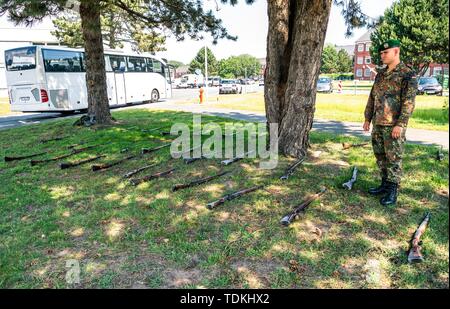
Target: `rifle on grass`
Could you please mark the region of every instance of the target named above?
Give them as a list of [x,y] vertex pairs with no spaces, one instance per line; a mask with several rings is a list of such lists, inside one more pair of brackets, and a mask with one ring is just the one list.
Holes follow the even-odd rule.
[[12,156],[5,156],[4,159],[5,162],[19,160],[27,159],[30,158],[42,155],[48,153],[46,152],[40,152],[42,153],[37,153],[29,155],[23,156],[14,157]]
[[111,167],[119,164],[123,162],[134,158],[138,156],[136,155],[131,155],[124,158],[108,163],[97,165],[92,165],[91,167],[92,171],[95,171],[107,169]]
[[413,263],[422,262],[424,259],[421,253],[421,245],[422,243],[420,239],[426,228],[430,219],[431,213],[427,212],[424,218],[415,232],[411,241],[411,247],[408,256],[408,261],[409,263]]
[[149,133],[155,131],[166,128],[166,126],[162,126],[160,127],[159,127],[147,130],[146,129],[142,129],[141,132],[145,133]]
[[123,175],[123,178],[129,178],[138,173],[142,171],[152,167],[156,165],[157,164],[150,164],[152,165],[147,165],[143,167],[136,169],[127,173]]
[[55,157],[49,159],[37,160],[31,160],[30,162],[31,166],[38,165],[36,164],[46,163],[50,162],[55,161],[66,158],[71,156],[85,151],[91,149],[95,147],[97,147],[97,145],[92,145],[94,146],[89,146],[82,148],[76,149],[72,149],[71,153]]
[[308,206],[315,200],[321,196],[326,190],[326,188],[322,188],[319,192],[311,196],[304,201],[299,205],[295,207],[293,211],[285,216],[280,220],[280,223],[285,226],[287,226],[292,223],[299,214],[305,210],[307,206]]
[[159,178],[166,175],[170,174],[176,169],[174,168],[161,172],[151,175],[146,176],[141,178],[135,179],[131,179],[130,182],[132,185],[136,186],[141,183],[149,181],[153,179]]
[[222,176],[230,172],[228,171],[226,171],[212,176],[206,177],[193,181],[190,182],[186,184],[178,184],[173,187],[172,190],[174,192],[178,190],[187,188],[202,184],[210,181],[214,179]]
[[304,156],[297,161],[293,163],[290,167],[288,167],[285,173],[285,174],[280,177],[280,180],[286,180],[288,179],[290,175],[292,175],[295,170],[306,158],[306,156]]
[[250,188],[241,190],[224,196],[218,200],[215,201],[207,204],[206,207],[211,210],[216,207],[226,202],[234,199],[246,194],[257,190],[262,188],[264,186],[262,185],[258,185],[260,186],[255,186]]
[[46,143],[52,141],[56,141],[64,139],[68,137],[69,136],[61,136],[63,137],[58,137],[47,139],[40,140],[41,143]]
[[185,164],[189,164],[194,162],[198,160],[204,159],[207,157],[202,156],[201,157],[195,158],[185,158],[184,161]]
[[76,162],[72,163],[60,163],[60,167],[61,169],[65,169],[74,167],[97,160],[103,157],[105,157],[105,155],[98,155],[100,156],[95,156],[97,157],[90,158]]
[[248,155],[256,151],[254,151],[253,149],[253,151],[249,151],[245,153],[240,156],[237,156],[234,158],[229,159],[221,161],[221,164],[225,165],[229,165],[230,164],[240,160],[244,158]]
[[144,154],[150,153],[166,147],[168,147],[172,144],[169,143],[167,144],[166,144],[152,148],[142,148],[141,153]]
[[76,147],[81,146],[85,144],[85,142],[81,142],[79,143],[78,143],[67,146],[67,149],[74,149]]
[[357,175],[358,171],[356,165],[353,170],[352,178],[348,181],[342,184],[343,188],[345,188],[349,190],[351,190],[353,185],[356,181],[357,179]]
[[436,157],[436,158],[438,161],[442,161],[444,159],[444,155],[442,151],[443,150],[443,146],[441,146],[438,151]]
[[357,144],[353,144],[345,142],[343,142],[342,145],[344,150],[354,147],[361,147],[365,146],[369,144],[368,142]]

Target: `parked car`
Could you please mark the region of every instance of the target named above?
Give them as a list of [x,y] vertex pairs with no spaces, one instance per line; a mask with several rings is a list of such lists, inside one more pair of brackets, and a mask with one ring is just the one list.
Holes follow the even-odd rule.
[[219,87],[219,94],[228,93],[233,93],[235,94],[242,93],[242,86],[237,80],[229,79],[222,79],[221,83]]
[[189,88],[199,88],[203,86],[205,86],[205,82],[203,74],[186,74],[182,76],[182,82],[186,82]]
[[433,94],[442,95],[443,91],[443,89],[435,77],[421,77],[419,78],[418,89],[418,94],[425,94],[423,93],[429,94]]
[[328,77],[319,77],[317,84],[316,90],[317,92],[321,92],[332,93],[333,91],[332,79]]
[[260,79],[258,82],[259,87],[260,86],[264,86],[264,79]]

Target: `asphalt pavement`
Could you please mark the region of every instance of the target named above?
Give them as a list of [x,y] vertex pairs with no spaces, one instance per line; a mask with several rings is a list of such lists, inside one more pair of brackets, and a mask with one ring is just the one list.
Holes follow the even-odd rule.
[[[176,102],[182,100],[187,100],[198,97],[198,89],[174,89],[172,99],[156,103],[137,104],[130,106],[124,106],[114,109],[116,110],[134,108],[146,108],[151,109],[181,111],[225,117],[241,120],[256,122],[261,122],[265,121],[265,117],[264,113],[251,112],[247,111],[216,108],[211,107],[207,104],[177,104]],[[37,124],[62,118],[63,117],[80,117],[80,113],[69,116],[58,113],[17,113],[0,117],[0,130],[12,128],[26,125]],[[343,122],[331,120],[315,119],[313,126],[313,130],[317,130],[325,132],[348,135],[359,136],[366,138],[370,138],[370,133],[364,132],[361,123]],[[406,135],[407,141],[413,143],[427,145],[442,145],[445,149],[449,149],[449,132],[417,129],[408,128]],[[209,95],[213,96],[218,94],[218,87],[213,88],[209,88]],[[262,91],[263,87],[259,87],[258,91]]]

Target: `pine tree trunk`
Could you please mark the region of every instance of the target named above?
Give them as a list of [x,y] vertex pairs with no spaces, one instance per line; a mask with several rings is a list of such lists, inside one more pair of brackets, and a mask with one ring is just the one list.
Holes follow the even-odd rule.
[[268,2],[269,29],[267,43],[267,68],[265,74],[265,98],[266,116],[268,123],[279,123],[279,151],[287,156],[301,157],[305,155],[309,144],[309,132],[312,127],[315,108],[316,85],[321,63],[321,58],[332,0],[273,0]]
[[101,30],[100,15],[100,6],[98,1],[82,0],[80,4],[80,12],[82,31],[85,44],[86,81],[88,97],[88,116],[95,116],[96,124],[107,124],[111,123],[111,117],[107,93],[107,88],[105,66],[103,43]]

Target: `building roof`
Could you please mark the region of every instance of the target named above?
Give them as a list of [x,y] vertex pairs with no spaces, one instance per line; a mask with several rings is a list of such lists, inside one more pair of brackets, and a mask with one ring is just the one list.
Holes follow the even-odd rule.
[[360,38],[355,41],[355,43],[362,42],[366,42],[371,41],[370,37],[371,33],[375,30],[374,29],[370,29],[365,33],[360,37]]
[[353,57],[354,56],[354,52],[355,46],[354,44],[350,45],[339,45],[341,46],[335,45],[335,49],[338,51],[342,49],[343,49],[347,52],[349,56]]

